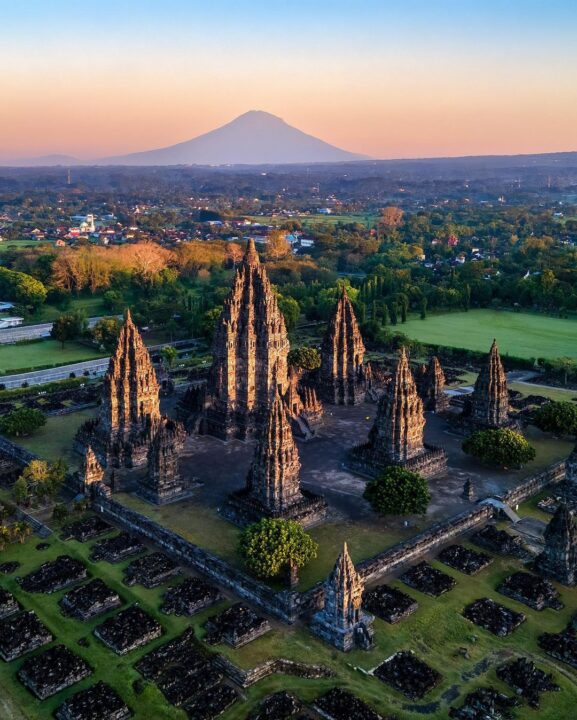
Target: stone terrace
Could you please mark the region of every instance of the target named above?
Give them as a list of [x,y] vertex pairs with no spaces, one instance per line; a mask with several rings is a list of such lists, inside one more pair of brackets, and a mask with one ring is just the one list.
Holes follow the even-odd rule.
[[86,664],[84,660],[76,655],[63,645],[56,645],[43,653],[25,661],[17,674],[19,681],[37,697],[43,700],[89,676],[92,672],[91,668]]
[[208,619],[205,627],[207,632],[205,638],[208,643],[213,644],[224,642],[236,648],[240,647],[271,630],[270,621],[258,615],[250,608],[245,605],[239,603]]
[[61,599],[59,603],[64,613],[85,621],[119,607],[123,604],[119,595],[105,584],[101,579],[94,579],[87,584],[73,590],[64,595]]
[[382,584],[374,588],[365,591],[363,595],[363,608],[369,612],[392,624],[396,623],[405,618],[416,611],[418,607],[418,602],[405,593],[391,586]]
[[364,702],[353,694],[345,690],[338,688],[333,688],[314,702],[314,707],[320,711],[324,717],[334,720],[384,720],[382,716],[377,713]]
[[65,525],[62,530],[62,539],[65,540],[73,539],[83,543],[101,536],[109,532],[114,528],[97,515],[94,515]]
[[194,577],[190,577],[185,579],[182,583],[171,588],[164,594],[163,599],[162,611],[168,614],[184,615],[191,616],[212,605],[222,599],[222,595],[218,589],[201,578]]
[[33,611],[25,611],[0,623],[0,656],[6,661],[12,661],[52,641],[53,637],[51,633],[42,623]]
[[425,561],[424,561],[412,567],[399,578],[408,586],[433,597],[437,597],[451,590],[456,584],[455,580],[448,575],[433,567]]
[[22,588],[27,592],[40,593],[53,593],[58,591],[87,578],[87,572],[86,568],[82,562],[67,555],[62,555],[54,560],[43,564],[35,571],[27,575],[19,581]]
[[173,578],[181,572],[180,568],[168,557],[163,552],[155,552],[135,560],[125,569],[125,584],[129,586],[140,584],[149,589],[154,588],[168,581]]
[[563,605],[559,598],[559,593],[549,581],[531,574],[523,572],[517,572],[506,578],[498,588],[500,593],[538,610],[542,610],[548,607],[557,610],[563,609]]
[[396,653],[376,668],[373,674],[381,680],[411,699],[420,699],[433,689],[441,680],[441,675],[409,651],[402,651]]
[[19,611],[19,604],[15,599],[12,594],[7,591],[0,588],[0,620],[2,620]]
[[94,633],[101,641],[119,655],[123,655],[154,640],[162,635],[164,628],[149,615],[137,606],[131,606],[105,621],[94,629]]
[[124,531],[113,537],[105,539],[94,545],[92,550],[91,559],[95,561],[105,560],[111,563],[118,563],[132,556],[143,553],[146,549],[142,542],[136,537]]
[[56,720],[127,720],[133,714],[121,698],[110,686],[102,681],[85,690],[77,693],[67,700],[57,709],[55,714]]
[[463,614],[465,618],[500,637],[505,637],[510,634],[520,625],[525,621],[526,617],[523,613],[519,613],[503,606],[488,598],[484,598],[475,601],[464,608]]
[[439,554],[437,559],[444,564],[465,574],[470,575],[475,575],[493,562],[492,557],[485,553],[475,551],[460,545],[456,544],[444,548]]

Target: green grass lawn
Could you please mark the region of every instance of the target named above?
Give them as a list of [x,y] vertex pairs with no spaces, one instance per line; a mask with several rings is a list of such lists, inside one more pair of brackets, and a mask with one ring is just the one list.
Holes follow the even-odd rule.
[[63,457],[70,469],[77,469],[80,458],[72,449],[73,439],[80,425],[88,419],[94,417],[95,409],[88,409],[64,415],[47,417],[47,424],[35,432],[30,436],[25,438],[14,438],[15,442],[43,458],[53,461]]
[[432,315],[423,320],[417,317],[410,317],[406,323],[396,326],[399,331],[420,342],[465,348],[477,351],[488,351],[494,337],[497,340],[501,354],[527,358],[555,358],[567,356],[577,359],[577,319],[561,319],[534,314],[487,310],[480,310]]
[[51,339],[47,339],[39,342],[20,344],[0,345],[0,374],[8,374],[21,370],[25,371],[30,369],[67,364],[102,357],[102,353],[87,346],[72,342],[66,343],[63,349],[60,342]]
[[[418,600],[419,608],[414,615],[397,625],[391,626],[379,620],[375,621],[376,645],[370,652],[356,651],[344,655],[313,637],[301,623],[289,627],[275,622],[270,633],[237,650],[222,646],[215,648],[246,669],[273,657],[283,657],[308,663],[320,663],[331,669],[335,677],[321,680],[309,680],[277,675],[258,683],[245,692],[245,701],[238,703],[222,716],[224,720],[243,720],[265,695],[284,688],[310,701],[334,685],[351,690],[371,704],[384,715],[393,713],[404,720],[416,720],[424,715],[408,708],[412,703],[375,678],[360,671],[374,668],[391,654],[402,649],[410,649],[442,674],[442,683],[421,702],[433,704],[427,717],[433,720],[446,720],[448,703],[441,697],[451,686],[459,692],[458,705],[464,695],[480,685],[493,685],[507,692],[507,688],[497,680],[494,667],[477,677],[473,668],[487,657],[494,663],[509,655],[522,654],[531,656],[538,666],[553,674],[562,688],[562,693],[543,694],[540,712],[530,711],[524,703],[517,713],[519,719],[559,720],[571,717],[577,698],[577,673],[570,668],[542,654],[536,642],[542,632],[557,632],[565,626],[576,608],[577,590],[560,588],[565,608],[559,612],[548,610],[537,612],[498,594],[495,588],[503,578],[520,567],[519,560],[497,557],[492,565],[475,577],[465,576],[434,561],[434,565],[457,580],[456,588],[436,600],[407,588],[398,581],[392,583]],[[122,584],[122,571],[126,564],[90,563],[88,546],[72,541],[64,543],[53,535],[47,551],[40,553],[34,548],[39,539],[34,537],[24,545],[11,546],[0,554],[0,561],[16,559],[23,564],[16,574],[23,575],[63,552],[87,561],[90,574],[103,580],[118,591],[127,604],[138,602],[164,626],[165,635],[144,648],[119,658],[92,636],[92,630],[103,618],[84,623],[60,615],[58,602],[66,590],[48,596],[24,593],[13,576],[2,577],[2,586],[14,593],[24,607],[35,611],[57,638],[88,661],[95,671],[91,677],[43,702],[36,701],[14,677],[23,660],[0,664],[0,717],[16,720],[48,720],[56,707],[67,697],[99,680],[104,680],[114,687],[134,711],[136,720],[186,720],[183,712],[168,705],[152,683],[144,683],[144,693],[137,695],[132,684],[140,677],[134,669],[135,662],[145,653],[178,634],[192,624],[200,638],[204,633],[202,626],[214,608],[190,619],[163,615],[159,611],[160,599],[165,588],[147,590],[139,586],[127,587]],[[466,621],[461,615],[464,604],[486,595],[527,615],[527,621],[508,638],[498,638]],[[88,648],[77,645],[80,638],[88,638]],[[470,657],[466,660],[458,651],[466,647]]]
[[80,297],[72,298],[69,307],[64,310],[53,305],[45,304],[40,309],[35,315],[27,319],[26,324],[38,324],[52,321],[64,312],[69,312],[79,310],[83,312],[88,317],[106,316],[110,314],[103,303],[102,297],[98,295],[91,295],[87,297]]

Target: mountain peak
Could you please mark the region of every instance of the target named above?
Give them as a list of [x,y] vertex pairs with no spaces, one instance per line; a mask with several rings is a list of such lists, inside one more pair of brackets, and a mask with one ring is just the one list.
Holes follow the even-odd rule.
[[193,139],[160,149],[105,159],[99,164],[138,165],[165,165],[188,164],[213,165],[246,164],[254,165],[299,163],[340,162],[366,159],[365,156],[355,154],[331,145],[288,124],[282,118],[261,110],[249,110],[226,124]]

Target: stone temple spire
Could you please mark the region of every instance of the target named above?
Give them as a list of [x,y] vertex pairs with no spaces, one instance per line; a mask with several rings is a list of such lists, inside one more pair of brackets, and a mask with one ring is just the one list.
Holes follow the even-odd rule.
[[544,534],[544,550],[537,558],[535,562],[535,569],[540,573],[565,585],[575,585],[577,581],[577,531],[575,527],[573,512],[569,510],[565,503],[561,503],[552,519],[549,523]]
[[429,362],[421,376],[419,386],[419,393],[423,401],[425,411],[441,412],[447,409],[448,399],[444,391],[445,383],[445,376],[440,362],[436,356],[432,356]]
[[250,239],[244,258],[237,271],[232,288],[226,300],[216,328],[213,346],[213,361],[206,390],[205,415],[202,425],[202,431],[224,439],[237,438],[244,439],[253,435],[264,418],[274,390],[283,395],[287,388],[287,359],[289,344],[283,315],[280,311],[265,270],[261,264],[254,243]]
[[230,495],[227,506],[223,510],[223,514],[237,524],[244,524],[255,521],[263,517],[281,518],[295,520],[306,526],[319,522],[326,516],[327,506],[325,501],[320,497],[301,489],[300,480],[300,462],[298,450],[292,434],[290,415],[284,401],[277,392],[268,410],[264,424],[260,427],[257,445],[248,474],[245,488]]
[[114,354],[110,357],[109,365],[103,384],[102,402],[97,422],[90,421],[82,427],[77,438],[77,445],[90,442],[99,458],[108,465],[132,467],[145,464],[148,446],[152,436],[153,428],[160,419],[159,396],[159,385],[150,356],[128,309]]
[[368,649],[372,644],[373,631],[371,625],[374,618],[362,610],[362,600],[364,584],[351,561],[346,541],[334,567],[325,585],[324,608],[314,616],[312,626],[313,631],[327,641],[345,652],[356,646],[360,646]]
[[247,479],[247,489],[251,498],[258,502],[271,513],[281,513],[302,499],[299,475],[301,467],[297,447],[293,438],[290,419],[285,404],[278,394],[270,407],[264,426],[261,431]]
[[493,341],[487,362],[482,368],[475,383],[474,391],[471,397],[471,421],[479,429],[504,427],[509,424],[508,412],[509,408],[509,402],[506,377],[495,339]]
[[363,363],[365,350],[352,304],[343,285],[342,291],[332,317],[329,322],[322,344],[321,351],[320,386],[322,399],[331,404],[344,405],[353,405],[361,403],[365,397],[365,376]]
[[444,471],[446,464],[446,455],[442,449],[430,447],[425,447],[423,438],[425,422],[423,403],[417,392],[416,384],[411,371],[404,347],[400,353],[391,382],[387,385],[378,405],[375,421],[366,444],[354,448],[349,455],[348,465],[354,470],[372,476],[376,475],[388,465],[398,465],[427,476],[438,474]]
[[90,444],[86,448],[86,449],[81,461],[79,473],[80,483],[79,490],[87,495],[90,491],[92,483],[102,482],[104,478],[105,472],[98,460]]
[[181,423],[164,416],[159,423],[147,453],[147,474],[138,481],[138,493],[146,499],[156,504],[164,504],[178,500],[188,495],[190,484],[182,479],[179,470],[179,455],[184,443],[186,433]]

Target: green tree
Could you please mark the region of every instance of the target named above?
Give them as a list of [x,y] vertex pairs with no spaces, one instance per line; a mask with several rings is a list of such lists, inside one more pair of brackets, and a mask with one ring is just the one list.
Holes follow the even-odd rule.
[[239,545],[239,552],[244,562],[251,572],[260,577],[276,577],[291,566],[301,568],[317,556],[318,545],[303,529],[299,523],[289,520],[264,518],[260,521],[247,527],[241,534]]
[[215,333],[217,324],[219,320],[222,310],[221,308],[214,308],[204,313],[202,320],[201,329],[202,334],[208,341],[212,341]]
[[173,346],[169,345],[162,348],[161,353],[163,360],[164,364],[169,368],[173,366],[176,361],[178,357],[178,351]]
[[122,325],[121,321],[115,317],[106,317],[98,320],[90,331],[93,339],[98,345],[103,347],[108,350],[112,350],[116,345]]
[[565,435],[573,435],[577,434],[577,406],[575,403],[566,401],[553,401],[543,405],[535,411],[535,424],[542,430],[553,433],[560,436]]
[[29,435],[36,430],[46,424],[46,417],[40,410],[22,407],[11,411],[0,419],[0,432],[12,436],[20,437]]
[[296,327],[300,316],[300,306],[298,302],[291,297],[279,296],[278,299],[278,305],[280,310],[284,317],[286,326],[289,332],[293,331]]
[[82,313],[77,311],[61,314],[53,323],[50,335],[61,343],[63,349],[65,342],[70,341],[80,336],[86,331],[87,325],[86,319]]
[[288,364],[304,370],[308,370],[310,371],[318,369],[321,364],[321,358],[319,350],[312,347],[302,346],[302,347],[291,349],[288,355]]
[[387,515],[425,514],[431,498],[427,481],[422,475],[407,470],[397,466],[389,466],[376,478],[368,482],[363,496],[379,514]]
[[483,463],[503,468],[514,467],[519,467],[534,459],[536,455],[536,451],[524,437],[519,433],[510,429],[492,429],[476,432],[464,441],[462,447],[464,452],[475,457]]

